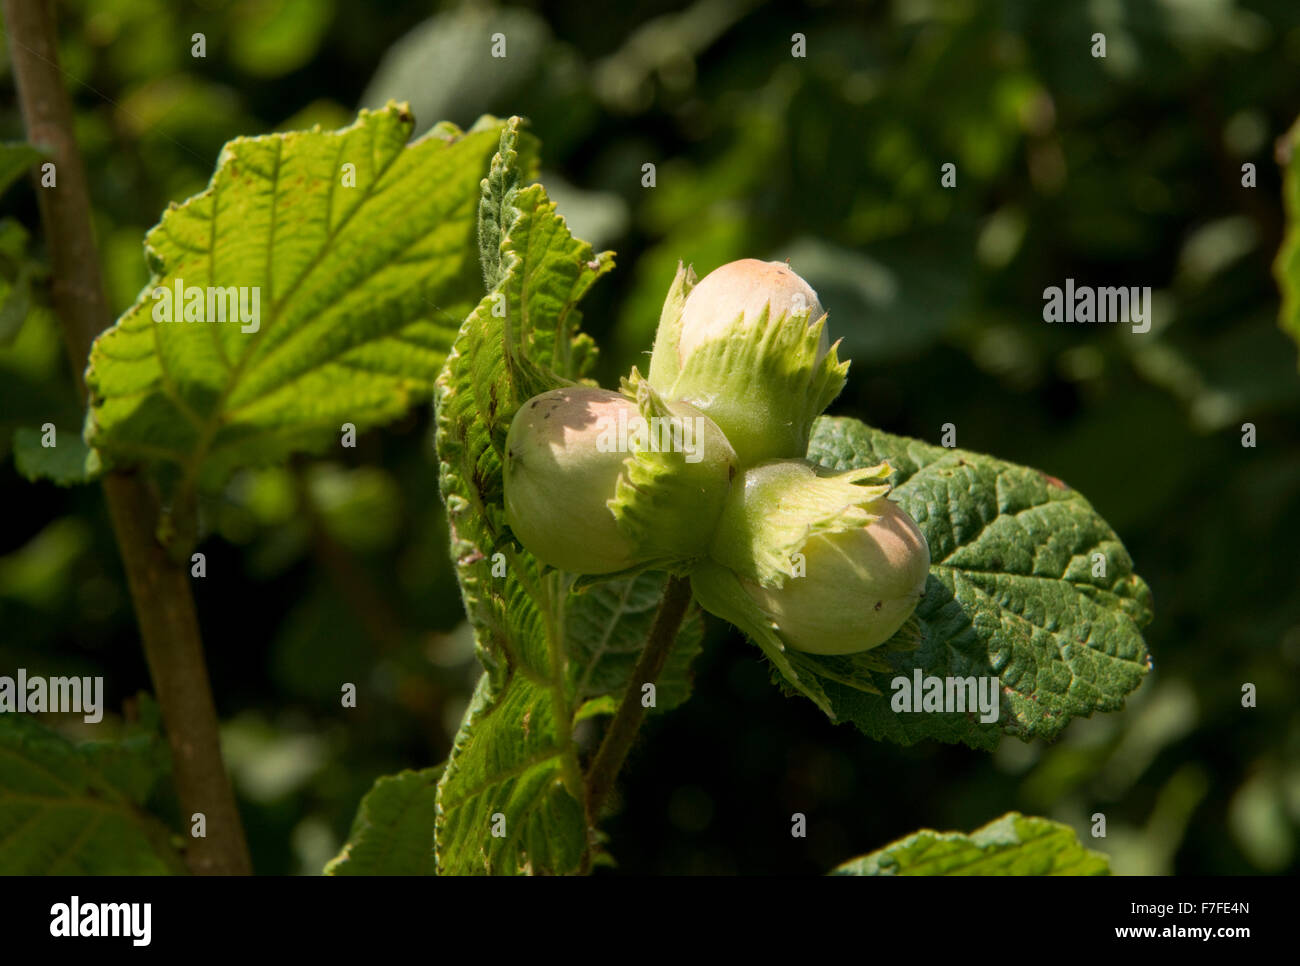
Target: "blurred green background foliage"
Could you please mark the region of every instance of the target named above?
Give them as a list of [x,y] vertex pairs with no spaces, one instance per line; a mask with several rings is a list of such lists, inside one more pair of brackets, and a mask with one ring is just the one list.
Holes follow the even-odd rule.
[[[960,445],[1037,467],[1081,490],[1121,535],[1155,596],[1154,671],[1123,712],[1075,722],[1053,746],[1006,739],[992,756],[953,746],[879,746],[771,686],[759,651],[712,622],[690,703],[649,727],[623,775],[621,812],[607,827],[621,872],[817,873],[923,826],[971,830],[1012,808],[1069,822],[1123,874],[1294,873],[1300,869],[1300,433],[1297,349],[1280,331],[1270,266],[1283,232],[1275,145],[1300,112],[1300,7],[1291,0],[1202,0],[796,3],[725,0],[497,5],[319,0],[75,0],[59,4],[61,47],[95,202],[94,218],[114,312],[127,308],[148,279],[140,241],[164,207],[204,188],[222,144],[234,136],[349,123],[358,107],[409,100],[421,131],[443,118],[467,127],[480,113],[527,115],[543,144],[543,181],[578,236],[618,252],[618,266],[586,302],[587,326],[603,347],[600,378],[607,387],[645,356],[678,258],[704,272],[739,256],[786,259],[816,287],[854,368],[833,411],[935,442],[951,421]],[[332,458],[238,475],[203,511],[208,577],[194,582],[226,747],[259,872],[316,873],[343,841],[360,798],[378,775],[442,761],[478,672],[450,563],[427,408]],[[0,353],[0,671],[105,675],[111,729],[139,715],[149,682],[119,561],[99,491],[23,482],[10,459],[13,430],[49,422],[75,434],[82,419],[51,317],[38,308]],[[1082,284],[1152,286],[1153,329],[1044,324],[1042,290],[1070,277]],[[3,203],[40,241],[34,191],[20,185]],[[22,138],[5,50],[0,138]],[[359,684],[359,707],[340,708],[342,681]],[[794,811],[808,815],[808,838],[789,837]],[[1107,816],[1107,838],[1087,837],[1096,812]],[[1243,683],[1258,686],[1258,708],[1242,709]],[[506,34],[507,57],[488,56],[494,32]],[[956,188],[940,187],[940,165],[956,164]],[[1258,446],[1242,447],[1242,423],[1257,426]],[[1242,187],[1242,164],[1256,165],[1258,187]],[[1095,32],[1106,33],[1107,57],[1090,55]],[[807,57],[791,57],[793,33],[805,34]],[[192,57],[193,34],[205,34],[206,57]]]

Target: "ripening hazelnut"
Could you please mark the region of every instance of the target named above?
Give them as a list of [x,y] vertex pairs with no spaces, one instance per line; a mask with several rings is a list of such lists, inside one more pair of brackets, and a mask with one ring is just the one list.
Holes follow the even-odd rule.
[[621,533],[606,503],[612,496],[627,453],[603,452],[597,445],[597,436],[605,420],[617,421],[620,410],[635,410],[634,404],[617,393],[594,388],[577,387],[556,389],[531,398],[518,410],[507,435],[504,474],[504,498],[507,523],[520,543],[543,563],[579,574],[611,573],[631,566],[634,549],[628,537]]
[[889,639],[911,615],[924,593],[930,562],[928,543],[912,518],[887,497],[868,506],[881,516],[868,526],[848,531],[813,536],[802,546],[806,576],[787,579],[781,588],[766,588],[747,580],[742,584],[763,612],[773,620],[782,638],[794,648],[816,654],[848,654],[873,648]]
[[[745,258],[722,265],[699,281],[690,292],[683,305],[680,334],[677,346],[679,364],[684,365],[690,354],[704,342],[719,338],[743,338],[767,307],[771,316],[807,312],[810,325],[825,314],[815,290],[785,262]],[[819,345],[819,355],[825,355],[829,346],[828,336],[824,328]]]
[[[670,416],[646,419],[633,401],[618,393],[589,387],[570,387],[547,391],[523,403],[507,433],[504,473],[504,501],[507,521],[519,542],[542,563],[577,574],[595,575],[613,573],[643,564],[668,565],[706,553],[735,471],[735,453],[717,425],[687,403],[669,403]],[[621,526],[615,503],[644,500],[630,527]],[[652,469],[640,474],[635,452],[653,452]]]
[[746,593],[789,647],[816,654],[846,654],[867,650],[884,642],[902,626],[923,596],[931,560],[927,540],[911,517],[886,495],[887,485],[860,486],[872,479],[880,480],[879,467],[834,474],[801,460],[776,460],[747,469],[731,490],[710,552],[713,559],[734,571]]
[[716,422],[733,446],[742,468],[773,459],[802,457],[806,452],[812,423],[844,385],[847,368],[829,344],[824,311],[815,291],[785,263],[743,259],[721,266],[694,285],[692,271],[680,267],[665,301],[650,363],[650,384],[666,399],[692,403]]

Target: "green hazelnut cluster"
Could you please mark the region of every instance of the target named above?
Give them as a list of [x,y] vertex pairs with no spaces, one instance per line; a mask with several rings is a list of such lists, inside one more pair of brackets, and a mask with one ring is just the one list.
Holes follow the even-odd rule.
[[828,341],[825,313],[814,290],[785,263],[744,259],[724,265],[697,282],[691,269],[680,267],[664,306],[646,378],[634,368],[619,393],[582,385],[553,389],[524,402],[511,424],[506,441],[504,473],[506,519],[516,539],[543,563],[579,575],[615,575],[656,568],[689,575],[701,605],[746,629],[771,629],[789,647],[817,654],[850,654],[883,644],[908,619],[924,592],[930,561],[928,543],[912,518],[887,497],[888,464],[836,473],[805,460],[812,424],[844,386],[848,366]]

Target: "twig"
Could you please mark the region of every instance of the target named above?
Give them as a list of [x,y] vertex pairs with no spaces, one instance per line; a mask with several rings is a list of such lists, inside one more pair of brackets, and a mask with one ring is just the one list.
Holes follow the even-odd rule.
[[[190,838],[185,860],[192,872],[203,874],[248,874],[252,867],[232,788],[221,759],[217,717],[206,669],[192,592],[184,567],[171,561],[154,537],[159,504],[140,477],[113,472],[104,478],[103,487],[127,576],[146,656],[172,752],[174,782],[187,824],[194,812],[205,815],[206,837]],[[55,165],[56,186],[37,190],[52,268],[52,300],[61,324],[64,345],[81,397],[85,398],[83,374],[93,338],[111,322],[92,230],[90,200],[83,161],[74,139],[71,105],[58,62],[53,15],[47,0],[2,0],[13,69],[28,140],[48,152]]]
[[686,614],[691,598],[690,584],[685,578],[671,577],[668,582],[644,649],[633,670],[622,700],[587,773],[586,782],[587,812],[589,820],[595,821],[613,788],[616,777],[624,762],[646,713],[640,696],[643,684],[655,682],[662,670]]
[[184,569],[174,564],[152,534],[158,513],[156,501],[139,478],[113,473],[102,481],[135,608],[151,677],[172,752],[173,777],[187,826],[195,812],[205,815],[206,838],[187,837],[186,863],[195,874],[250,874],[251,862],[234,795],[221,756],[217,716],[210,686],[192,592]]

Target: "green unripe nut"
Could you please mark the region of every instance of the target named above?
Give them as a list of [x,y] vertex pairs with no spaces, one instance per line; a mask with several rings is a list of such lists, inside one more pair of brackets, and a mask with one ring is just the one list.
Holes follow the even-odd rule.
[[[816,479],[812,467],[800,461],[777,461],[750,468],[734,488],[715,538],[715,558],[737,570],[744,590],[789,646],[809,653],[835,655],[860,652],[883,644],[903,625],[922,598],[931,564],[928,543],[917,525],[903,509],[883,495],[837,513],[815,518],[810,493]],[[745,564],[766,549],[764,541],[791,532],[804,535],[781,545],[781,552],[801,558],[784,575],[760,581],[758,570]],[[853,522],[855,512],[872,518],[864,525]]]
[[[808,323],[816,322],[825,314],[817,295],[810,285],[784,262],[747,258],[731,262],[719,267],[699,281],[689,293],[683,306],[677,349],[679,365],[684,365],[689,356],[704,342],[719,338],[743,338],[750,333],[766,307],[772,316],[807,312]],[[823,328],[819,345],[819,355],[825,355],[829,347],[828,335]]]
[[706,552],[735,472],[735,454],[720,429],[696,409],[684,403],[668,403],[666,416],[648,420],[633,401],[618,393],[595,388],[569,387],[545,392],[523,403],[507,434],[504,474],[504,502],[507,522],[521,545],[544,563],[579,575],[609,574],[650,563],[666,566]]
[[876,522],[856,530],[813,536],[803,547],[807,576],[788,579],[781,588],[766,588],[746,580],[743,585],[753,600],[776,625],[782,638],[791,646],[807,652],[832,655],[853,653],[876,647],[890,638],[914,611],[924,592],[930,561],[927,541],[911,517],[893,502],[884,497],[871,507],[881,515]]
[[679,268],[663,307],[649,369],[649,382],[665,399],[686,401],[698,407],[721,427],[736,450],[742,467],[774,459],[802,457],[806,452],[812,424],[843,386],[848,367],[829,344],[824,311],[815,291],[785,263],[743,259],[721,266],[696,283],[690,269]]
[[525,402],[516,414],[507,435],[504,474],[505,517],[518,542],[545,564],[579,574],[613,573],[633,565],[634,550],[631,540],[621,532],[606,502],[613,496],[626,453],[600,451],[595,442],[602,420],[617,419],[620,410],[636,407],[618,393],[593,388],[562,388],[540,394]]

